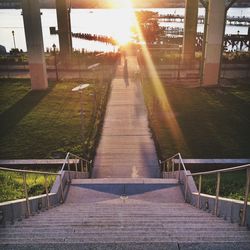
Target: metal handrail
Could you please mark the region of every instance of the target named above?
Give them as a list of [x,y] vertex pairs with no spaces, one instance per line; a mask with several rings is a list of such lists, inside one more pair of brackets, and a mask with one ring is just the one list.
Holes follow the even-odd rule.
[[166,163],[172,165],[172,172],[174,176],[175,164],[176,163],[172,160],[175,159],[177,155],[179,157],[178,178],[180,182],[180,166],[181,164],[184,171],[185,181],[185,201],[187,201],[187,199],[188,177],[199,176],[198,193],[198,197],[196,206],[200,209],[201,184],[202,186],[202,176],[207,175],[213,174],[217,174],[215,203],[214,212],[214,213],[217,217],[218,213],[218,207],[220,188],[221,173],[231,172],[238,171],[246,169],[246,181],[245,194],[243,208],[242,212],[241,225],[245,225],[246,223],[246,217],[247,209],[248,197],[250,190],[250,164],[243,165],[234,167],[215,170],[196,173],[188,173],[180,153],[178,153],[173,156],[163,161],[160,161],[160,164],[163,164],[163,170],[166,171]]
[[[90,170],[89,168],[91,167],[92,161],[93,160],[87,160],[83,158],[72,153],[68,152],[65,157],[64,162],[60,171],[62,172],[64,169],[67,163],[68,165],[68,169],[70,172],[70,166],[69,162],[70,156],[72,156],[76,159],[80,160],[81,170],[81,172],[84,172],[83,170],[83,163],[84,161],[85,165],[87,171],[84,171],[87,172],[91,171]],[[75,171],[78,172],[77,164],[75,161]]]
[[[74,157],[75,160],[80,160],[81,172],[85,172],[83,170],[83,161],[85,164],[85,169],[88,173],[90,166],[91,168],[92,160],[89,161],[69,152],[67,153],[60,171],[57,173],[40,171],[26,170],[15,169],[0,167],[0,171],[6,171],[10,172],[21,173],[23,176],[23,185],[26,202],[27,216],[30,216],[31,214],[29,199],[27,185],[26,176],[27,174],[31,174],[44,175],[45,181],[45,187],[47,203],[47,209],[51,208],[50,207],[50,204],[48,186],[48,176],[59,176],[60,180],[61,200],[62,204],[64,201],[64,192],[62,180],[62,177],[65,166],[68,164],[68,169],[70,172],[70,164],[69,159],[70,161],[70,156]],[[75,165],[75,172],[78,172],[78,162],[73,162]],[[69,180],[70,178],[70,173],[69,175]]]
[[221,173],[230,172],[242,170],[247,168],[250,167],[250,164],[245,164],[247,165],[242,165],[234,167],[221,169],[217,170],[208,171],[204,172],[200,172],[191,174],[192,173],[186,175],[190,176],[205,175],[213,174],[217,173]]
[[203,172],[191,174],[187,174],[187,177],[192,176],[199,176],[198,194],[197,205],[198,209],[200,206],[201,187],[202,185],[202,176],[207,175],[213,174],[217,174],[216,187],[216,195],[215,202],[214,213],[217,217],[218,213],[218,206],[220,187],[221,177],[221,173],[232,172],[238,171],[246,169],[246,179],[245,194],[243,208],[242,212],[241,225],[245,225],[246,223],[246,219],[247,207],[248,199],[250,184],[250,164],[245,164],[247,165],[242,165],[240,166],[223,169],[216,170]]
[[22,173],[23,179],[23,185],[25,197],[26,202],[27,216],[30,216],[31,214],[29,199],[27,185],[26,177],[27,174],[31,174],[44,175],[45,181],[45,188],[47,204],[47,209],[51,208],[50,207],[50,204],[48,186],[48,176],[50,175],[59,176],[60,180],[61,199],[61,202],[64,202],[64,195],[62,181],[62,172],[56,173],[39,171],[25,170],[14,169],[8,168],[0,167],[0,171],[13,172],[18,173]]
[[167,168],[169,165],[172,169],[172,177],[174,177],[175,164],[174,160],[177,156],[179,158],[178,169],[178,179],[180,183],[180,177],[181,165],[184,171],[185,185],[184,198],[186,202],[187,200],[188,183],[188,179],[187,170],[183,161],[181,154],[178,151],[178,153],[169,158],[166,159],[162,161],[160,161],[160,164],[162,164],[164,173],[165,172],[167,172],[166,169],[166,162],[167,164]]
[[[171,162],[171,164],[175,165],[174,164],[173,160],[178,156],[180,162],[178,163],[182,163],[181,164],[184,171],[186,175],[187,173],[187,171],[181,155],[182,154],[178,153],[174,155],[173,156],[166,159],[162,161],[161,160],[159,161],[161,165],[165,166],[165,164]],[[164,170],[166,170],[165,167]]]
[[47,175],[57,175],[55,176],[61,175],[61,173],[57,173],[47,172],[39,171],[25,170],[15,169],[0,167],[0,170],[5,171],[11,172],[24,173],[36,174]]

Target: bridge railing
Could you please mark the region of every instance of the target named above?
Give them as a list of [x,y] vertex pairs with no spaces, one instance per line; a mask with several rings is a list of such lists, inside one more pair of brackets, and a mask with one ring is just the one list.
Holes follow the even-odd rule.
[[181,172],[185,173],[184,174],[184,186],[185,184],[184,192],[184,196],[186,203],[187,201],[188,188],[193,195],[195,193],[190,190],[189,184],[191,180],[189,179],[198,176],[199,181],[198,182],[198,190],[196,204],[197,208],[200,208],[201,196],[202,181],[202,177],[207,175],[216,174],[217,178],[216,179],[216,193],[215,198],[214,211],[213,211],[216,216],[218,215],[218,207],[219,199],[221,184],[221,174],[223,173],[234,172],[244,170],[246,171],[246,175],[245,188],[243,205],[242,212],[240,220],[240,224],[243,226],[246,225],[247,210],[248,202],[248,198],[250,191],[250,164],[247,164],[229,168],[225,168],[211,171],[200,172],[191,174],[186,168],[183,160],[180,153],[179,153],[163,161],[160,161],[160,166],[161,164],[163,174],[165,178],[178,178],[179,182],[181,182]]

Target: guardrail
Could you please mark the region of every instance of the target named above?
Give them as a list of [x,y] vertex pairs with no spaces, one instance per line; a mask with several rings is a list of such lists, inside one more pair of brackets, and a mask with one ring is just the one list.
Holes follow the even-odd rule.
[[199,178],[198,192],[197,207],[200,208],[200,200],[202,181],[202,176],[207,175],[213,174],[217,174],[216,189],[216,195],[215,202],[214,213],[217,217],[218,213],[218,206],[220,187],[221,173],[232,172],[246,169],[246,174],[247,178],[246,179],[245,194],[243,207],[242,214],[241,225],[245,225],[246,223],[246,215],[248,199],[250,182],[250,164],[246,164],[248,165],[245,165],[229,168],[211,171],[202,172],[191,174],[187,174],[187,177],[192,176],[198,176]]
[[169,174],[168,178],[169,177],[175,178],[175,160],[176,158],[179,160],[178,165],[178,179],[180,183],[180,178],[181,168],[183,169],[185,178],[185,188],[184,195],[185,201],[187,201],[187,197],[188,179],[187,170],[184,163],[180,153],[178,153],[173,156],[167,159],[163,160],[164,161],[159,160],[159,163],[162,168],[162,172],[170,173]]
[[[184,198],[187,203],[187,199],[188,183],[189,183],[188,178],[192,177],[197,176],[199,177],[198,188],[198,195],[196,205],[197,208],[200,208],[201,189],[202,185],[202,176],[206,175],[217,174],[216,189],[215,202],[214,209],[214,213],[217,217],[218,213],[218,208],[220,188],[221,173],[232,172],[243,170],[246,170],[246,181],[244,197],[244,201],[242,210],[242,214],[240,223],[242,226],[246,225],[248,198],[250,191],[250,164],[243,165],[235,167],[216,170],[203,172],[193,173],[188,173],[183,160],[180,153],[177,154],[163,161],[159,161],[162,168],[163,173],[167,173],[167,178],[171,177],[172,178],[176,178],[176,172],[178,173],[178,179],[180,183],[180,175],[182,170],[184,173],[185,184],[184,193]],[[178,167],[177,172],[176,169],[176,164]]]
[[75,172],[79,172],[78,169],[78,162],[80,162],[80,172],[90,172],[92,167],[92,160],[88,160],[84,159],[83,158],[69,152],[68,152],[66,156],[63,164],[61,169],[61,173],[65,168],[67,164],[68,170],[69,171],[71,171],[70,160],[70,159],[74,161],[75,168]]
[[[27,174],[43,175],[45,180],[44,184],[46,196],[46,206],[48,210],[50,208],[50,204],[48,180],[48,176],[55,176],[59,177],[60,184],[60,190],[61,198],[60,202],[63,203],[65,199],[63,182],[62,177],[66,167],[67,165],[67,169],[70,173],[71,169],[71,165],[73,161],[74,167],[74,171],[75,173],[80,172],[88,172],[88,174],[91,170],[92,165],[92,161],[87,160],[80,157],[69,152],[68,152],[65,158],[62,166],[59,172],[58,173],[48,172],[39,171],[14,169],[10,168],[0,167],[0,171],[11,172],[22,174],[23,180],[23,188],[25,199],[27,216],[31,216],[31,211],[29,198],[27,184]],[[69,182],[71,177],[69,173]]]
[[45,179],[45,188],[47,203],[47,209],[51,208],[50,207],[49,195],[48,186],[48,177],[49,175],[54,176],[59,176],[60,178],[61,199],[62,204],[64,201],[64,195],[62,181],[62,172],[58,173],[56,173],[37,171],[23,170],[13,169],[0,167],[0,171],[4,171],[17,173],[21,173],[23,177],[23,183],[24,193],[26,201],[27,216],[30,216],[31,214],[28,192],[27,185],[26,177],[28,173],[29,174],[43,175]]

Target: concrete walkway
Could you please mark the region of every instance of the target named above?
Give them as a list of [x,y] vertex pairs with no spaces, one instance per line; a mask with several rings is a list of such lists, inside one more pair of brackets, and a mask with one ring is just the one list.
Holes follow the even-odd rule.
[[136,74],[140,70],[135,56],[129,56],[125,59],[123,59],[121,65],[118,66],[115,78],[112,83],[111,95],[108,104],[101,138],[94,164],[93,174],[93,178],[105,178],[109,177],[113,178],[118,177],[122,178],[155,177],[159,177],[159,170],[155,148],[151,133],[148,126],[148,122],[147,113],[142,92],[140,81]]

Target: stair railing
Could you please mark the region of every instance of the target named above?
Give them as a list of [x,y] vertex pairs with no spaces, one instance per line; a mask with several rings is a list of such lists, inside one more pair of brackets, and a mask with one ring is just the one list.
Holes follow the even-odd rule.
[[180,183],[181,181],[181,171],[183,171],[184,175],[185,188],[184,195],[185,201],[187,201],[188,182],[188,175],[185,164],[184,163],[182,157],[180,153],[178,153],[173,156],[164,160],[163,161],[159,160],[159,163],[162,169],[163,174],[164,173],[167,173],[167,178],[176,178],[176,164],[178,167],[177,171],[178,175],[178,179]]
[[215,200],[214,213],[217,217],[218,213],[218,203],[219,199],[220,187],[221,173],[240,171],[246,169],[246,182],[245,187],[244,200],[242,212],[241,223],[242,226],[246,225],[246,218],[247,212],[248,198],[250,191],[250,164],[243,165],[230,168],[226,168],[217,170],[202,172],[194,173],[190,173],[186,168],[184,162],[180,153],[178,153],[173,156],[165,160],[159,162],[163,173],[168,173],[167,178],[176,178],[176,165],[178,165],[178,171],[177,169],[179,183],[180,181],[180,175],[183,168],[185,184],[184,198],[187,203],[187,195],[189,179],[187,178],[197,176],[199,177],[198,190],[197,205],[196,203],[197,208],[200,208],[200,202],[202,182],[202,176],[213,174],[217,174],[216,187],[216,193]]
[[23,189],[25,197],[26,203],[26,209],[28,218],[31,214],[31,210],[30,207],[28,191],[27,184],[27,174],[43,175],[45,180],[44,184],[45,188],[47,204],[47,209],[51,208],[50,207],[49,192],[48,180],[48,176],[59,176],[60,180],[61,201],[63,204],[64,200],[64,194],[62,182],[62,174],[61,172],[57,173],[47,172],[39,171],[23,170],[15,169],[0,167],[0,171],[12,172],[22,174],[23,180]]
[[90,173],[92,168],[92,160],[87,160],[72,153],[68,152],[64,160],[64,162],[61,169],[61,172],[64,171],[65,167],[67,166],[68,171],[71,171],[71,161],[69,160],[73,160],[73,163],[75,167],[74,171],[79,173],[78,168],[80,164],[80,172],[83,172]]
[[[65,198],[64,196],[63,175],[63,171],[65,171],[66,164],[68,169],[68,171],[71,171],[71,164],[74,164],[75,168],[74,170],[76,174],[77,173],[80,165],[80,172],[90,173],[92,165],[92,160],[89,161],[69,152],[68,152],[65,158],[62,166],[60,171],[57,173],[40,171],[26,170],[13,169],[9,168],[0,167],[0,171],[12,172],[22,174],[23,180],[23,189],[25,197],[26,202],[26,206],[27,216],[31,216],[31,211],[30,207],[28,190],[27,185],[27,174],[43,175],[45,180],[44,184],[45,188],[47,204],[47,209],[51,208],[50,207],[49,192],[48,180],[48,176],[59,176],[60,184],[61,199],[61,203],[63,203]],[[69,177],[70,177],[70,173],[69,173]]]
[[247,207],[249,193],[250,183],[250,164],[245,164],[247,165],[242,165],[240,166],[222,169],[210,171],[195,173],[191,174],[187,173],[187,177],[192,176],[199,176],[198,193],[197,205],[196,203],[197,208],[200,208],[200,201],[202,182],[202,176],[213,174],[217,174],[216,183],[216,193],[215,200],[214,213],[217,217],[218,213],[218,203],[219,199],[220,187],[221,173],[232,172],[243,170],[245,169],[246,171],[246,183],[245,187],[244,200],[242,212],[241,223],[239,223],[243,226],[246,225],[246,221]]

